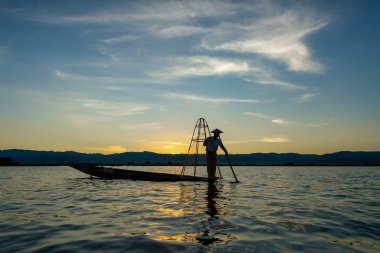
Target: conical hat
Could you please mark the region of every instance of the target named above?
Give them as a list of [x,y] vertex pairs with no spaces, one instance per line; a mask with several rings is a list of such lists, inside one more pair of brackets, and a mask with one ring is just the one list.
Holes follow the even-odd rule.
[[211,133],[222,133],[224,132],[220,130],[216,128],[217,129],[212,130]]

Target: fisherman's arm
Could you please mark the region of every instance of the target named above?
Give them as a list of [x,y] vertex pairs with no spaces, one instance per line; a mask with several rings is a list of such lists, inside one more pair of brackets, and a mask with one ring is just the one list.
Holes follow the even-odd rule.
[[220,143],[220,147],[224,152],[226,155],[227,156],[228,156],[228,152],[226,148],[225,147],[221,141]]

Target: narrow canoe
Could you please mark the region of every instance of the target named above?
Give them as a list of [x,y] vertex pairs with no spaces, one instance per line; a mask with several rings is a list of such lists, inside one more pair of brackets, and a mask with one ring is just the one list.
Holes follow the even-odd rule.
[[109,167],[98,166],[92,165],[84,165],[71,165],[71,167],[89,175],[100,178],[105,179],[129,179],[133,180],[156,181],[161,181],[165,182],[172,181],[213,181],[216,179],[211,179],[204,177],[196,177],[187,175],[183,175],[164,173],[151,172],[139,171],[120,169]]

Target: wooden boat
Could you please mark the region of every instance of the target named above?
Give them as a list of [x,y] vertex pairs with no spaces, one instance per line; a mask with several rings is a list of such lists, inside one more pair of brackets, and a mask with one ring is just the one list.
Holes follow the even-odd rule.
[[163,173],[151,172],[139,171],[120,169],[109,167],[98,166],[92,165],[84,165],[71,165],[71,167],[89,175],[100,178],[105,179],[129,179],[133,180],[156,181],[161,181],[165,182],[170,181],[215,181],[215,179],[211,179],[204,177],[198,177],[194,176]]

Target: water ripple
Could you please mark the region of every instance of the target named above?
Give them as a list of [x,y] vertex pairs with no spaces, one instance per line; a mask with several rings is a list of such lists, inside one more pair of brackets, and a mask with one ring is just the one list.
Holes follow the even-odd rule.
[[[228,179],[232,178],[227,168],[222,168],[226,180],[211,184],[200,182],[169,183],[92,179],[68,167],[4,167],[0,182],[0,243],[2,252],[61,252],[65,251],[98,252],[300,252],[380,252],[380,246],[380,185],[380,172],[379,168],[332,167],[238,167],[234,170],[243,181],[239,184],[231,184]],[[163,171],[175,173],[181,170],[177,167],[133,167],[137,170]]]

